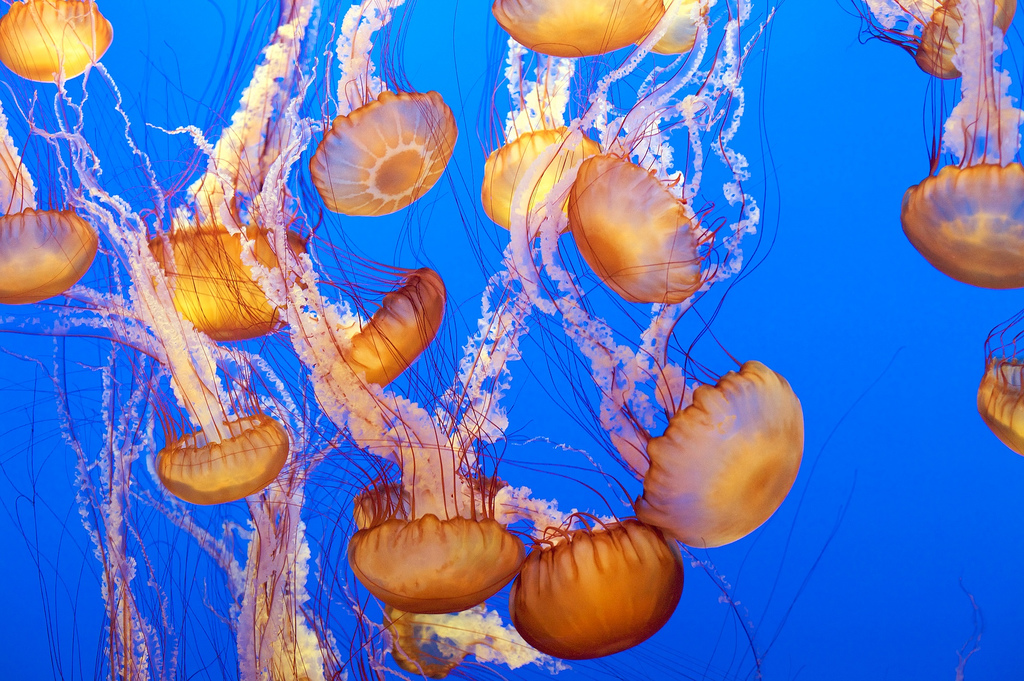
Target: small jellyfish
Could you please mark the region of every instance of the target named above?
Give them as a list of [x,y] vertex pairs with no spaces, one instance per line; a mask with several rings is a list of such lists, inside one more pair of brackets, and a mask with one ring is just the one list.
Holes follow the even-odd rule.
[[[173,228],[167,235],[154,237],[149,243],[150,250],[160,266],[168,276],[174,304],[179,314],[216,341],[243,340],[269,334],[280,324],[280,311],[268,302],[264,293],[255,280],[250,268],[242,263],[242,243],[239,235],[230,233],[223,227],[204,224],[197,227]],[[278,261],[265,234],[250,225],[246,234],[255,241],[255,256],[258,262],[271,269],[278,268]],[[297,233],[289,232],[287,241],[296,254],[305,253],[305,244]]]
[[289,439],[287,432],[277,421],[262,413],[225,422],[221,427],[225,432],[219,441],[212,441],[204,430],[189,433],[166,445],[157,455],[157,473],[164,486],[177,497],[192,504],[208,505],[225,503],[241,499],[263,489],[279,475],[288,457]]
[[665,12],[664,0],[495,0],[491,10],[499,24],[518,42],[528,48],[547,55],[571,58],[603,54],[634,44],[650,33]]
[[[958,78],[961,74],[960,70],[954,63],[954,56],[960,44],[960,37],[963,31],[963,19],[960,7],[962,0],[911,0],[909,10],[919,17],[919,21],[923,26],[919,42],[914,52],[916,62],[924,72],[939,78],[947,79]],[[1004,34],[1009,28],[1016,10],[1016,0],[995,0],[995,23]]]
[[758,362],[748,361],[737,372],[728,372],[713,386],[703,384],[694,390],[692,404],[674,414],[664,434],[647,444],[650,467],[645,476],[643,496],[635,504],[638,519],[663,529],[668,535],[694,547],[717,547],[743,538],[766,521],[782,503],[794,483],[802,458],[804,435],[802,409],[787,380]]
[[524,544],[493,518],[467,518],[459,516],[443,519],[430,512],[414,519],[392,517],[375,511],[390,506],[395,493],[388,485],[369,489],[357,498],[355,518],[359,529],[349,542],[348,557],[354,574],[371,593],[392,608],[417,614],[438,614],[462,611],[478,605],[497,592],[516,576],[525,556]]
[[[564,145],[568,129],[564,126],[557,129],[545,129],[523,133],[513,141],[500,147],[489,155],[485,163],[481,199],[486,214],[496,223],[506,229],[510,229],[513,198],[531,167],[543,153],[553,145]],[[528,210],[541,203],[567,170],[579,164],[583,159],[600,153],[600,145],[585,136],[581,143],[573,149],[561,148],[544,169],[534,176],[529,192],[530,199]]]
[[509,604],[513,624],[526,641],[543,653],[564,659],[589,659],[613,654],[637,645],[656,633],[671,617],[681,597],[683,586],[683,565],[679,549],[674,542],[666,541],[661,531],[635,520],[626,520],[599,528],[571,530],[549,545],[535,548],[527,558],[510,591]]
[[320,143],[310,163],[312,179],[327,209],[347,215],[376,216],[390,214],[411,204],[431,189],[444,171],[453,152],[458,132],[453,114],[438,93],[394,93],[384,90],[377,99],[345,115],[336,117],[331,128]]
[[391,655],[399,669],[427,678],[438,679],[444,678],[463,661],[470,652],[436,635],[432,620],[422,620],[422,615],[404,612],[386,605],[384,612],[384,625],[390,634],[392,643]]
[[352,337],[350,346],[343,354],[349,365],[358,375],[361,371],[367,382],[386,386],[408,368],[433,340],[437,333],[444,315],[446,295],[444,284],[439,275],[429,268],[421,268],[407,275],[401,287],[385,296],[381,306],[359,333]]
[[627,301],[642,303],[680,303],[694,293],[701,285],[701,259],[698,253],[697,218],[653,174],[628,161],[613,155],[592,156],[583,162],[570,192],[568,211],[570,229],[582,256],[602,281]]
[[99,12],[95,2],[88,0],[27,0],[12,3],[7,14],[0,18],[0,60],[12,71],[22,77],[33,81],[48,82],[55,80],[63,70],[63,78],[73,78],[83,73],[89,65],[99,60],[110,46],[113,36],[112,24]]
[[98,249],[98,237],[96,231],[72,210],[38,210],[26,208],[20,212],[0,216],[0,303],[13,304],[35,303],[60,294],[78,282],[92,264]]
[[989,360],[978,390],[977,404],[980,415],[994,434],[1011,449],[1019,454],[1024,454],[1024,388],[1022,388],[1022,372],[1024,365],[1018,360],[992,357]]
[[665,33],[651,48],[652,52],[668,55],[684,54],[694,47],[698,30],[706,22],[707,4],[702,0],[675,0],[668,8],[662,22],[669,22]]

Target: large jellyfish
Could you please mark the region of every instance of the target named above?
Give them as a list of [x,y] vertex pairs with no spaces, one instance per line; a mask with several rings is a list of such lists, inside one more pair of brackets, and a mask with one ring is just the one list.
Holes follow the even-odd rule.
[[8,12],[0,20],[0,62],[23,78],[44,82],[76,77],[101,58],[112,42],[113,30],[111,23],[100,13],[95,0],[26,0],[12,3]]

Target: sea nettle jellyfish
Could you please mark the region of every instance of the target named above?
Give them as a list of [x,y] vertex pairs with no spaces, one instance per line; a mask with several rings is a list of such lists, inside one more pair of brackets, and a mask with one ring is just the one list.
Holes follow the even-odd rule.
[[13,72],[26,79],[43,82],[76,77],[101,58],[112,42],[113,28],[109,21],[104,18],[93,0],[28,0],[11,4],[7,14],[0,18],[0,60]]
[[637,515],[642,521],[661,528],[670,536],[694,547],[716,547],[738,540],[764,523],[784,501],[796,478],[802,457],[804,437],[802,406],[786,380],[759,362],[749,361],[737,372],[728,372],[714,386],[702,385],[693,390],[693,403],[673,415],[664,434],[650,441],[647,450],[650,466],[645,475],[643,496],[635,502]]
[[509,604],[512,621],[525,640],[542,652],[563,659],[587,659],[605,656],[631,648],[652,636],[669,620],[681,596],[683,587],[683,566],[678,546],[664,537],[661,531],[635,520],[626,520],[593,528],[553,532],[539,542],[527,558],[510,591]]
[[1006,445],[1015,452],[1024,455],[1024,383],[1022,379],[1024,364],[1021,360],[1019,348],[1022,337],[1021,325],[1024,320],[1023,311],[991,331],[985,345],[986,367],[978,389],[977,406],[980,415],[992,432]]
[[651,32],[666,11],[662,0],[495,0],[492,11],[499,24],[519,43],[537,52],[560,57],[579,57],[603,54],[636,43]]

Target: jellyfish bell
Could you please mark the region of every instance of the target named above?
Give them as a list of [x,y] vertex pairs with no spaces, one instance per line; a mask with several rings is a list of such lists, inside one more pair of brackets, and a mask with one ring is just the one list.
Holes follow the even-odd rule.
[[1018,162],[1004,166],[987,163],[968,167],[946,166],[937,174],[908,189],[904,196],[901,217],[904,233],[917,250],[938,270],[961,282],[985,288],[1002,289],[1024,287],[1024,168]]
[[635,43],[651,32],[666,11],[662,0],[495,0],[491,10],[497,21],[516,41],[534,51],[553,56],[571,58],[603,54]]
[[694,46],[699,28],[705,23],[708,6],[705,0],[669,0],[668,8],[662,22],[667,22],[663,36],[651,46],[651,51],[662,55],[675,55],[688,53]]
[[627,301],[643,303],[680,303],[697,291],[702,282],[697,218],[652,173],[618,156],[605,154],[587,158],[581,165],[570,192],[568,210],[570,230],[584,259],[602,281]]
[[989,358],[984,375],[979,386],[977,401],[978,411],[987,426],[1002,442],[1016,453],[1024,455],[1024,385],[1022,385],[1022,372],[1024,365],[1017,359]]
[[489,155],[485,163],[481,199],[484,210],[490,219],[507,230],[511,227],[513,198],[527,177],[542,154],[554,145],[560,145],[555,155],[539,173],[533,175],[531,184],[528,189],[529,199],[528,211],[541,204],[566,171],[578,165],[583,159],[600,153],[600,145],[585,136],[579,144],[572,148],[565,147],[568,128],[563,126],[556,129],[545,129],[525,132],[512,141],[500,147]]
[[[963,19],[960,7],[962,2],[975,0],[917,0],[913,5],[922,17],[928,16],[926,20],[921,22],[923,26],[919,44],[915,52],[916,63],[925,72],[938,78],[947,79],[958,78],[961,74],[954,62],[954,57],[959,46],[963,27]],[[1016,0],[995,0],[995,24],[1004,33],[1008,30],[1016,11]]]
[[0,60],[12,71],[25,79],[42,82],[51,82],[63,72],[63,78],[73,78],[83,73],[89,65],[99,60],[110,46],[113,36],[112,25],[99,11],[93,0],[27,0],[12,3],[7,14],[0,18]]
[[[394,500],[401,495],[391,486],[379,486],[366,490],[356,501],[355,519],[359,529],[349,542],[348,558],[354,574],[371,593],[392,608],[416,614],[438,614],[462,611],[477,605],[494,595],[516,576],[525,556],[525,546],[501,524],[489,517],[464,517],[457,515],[443,519],[430,512],[411,519],[396,506]],[[382,508],[390,508],[390,513],[380,513]]]
[[384,624],[391,637],[391,655],[397,666],[403,670],[426,678],[439,679],[444,678],[463,661],[469,652],[434,635],[431,622],[414,613],[407,613],[386,605],[384,609]]
[[367,382],[386,386],[406,370],[434,339],[443,319],[446,297],[445,287],[439,275],[429,268],[421,268],[410,273],[399,288],[385,296],[381,306],[364,327],[351,338],[351,344],[343,353],[349,365],[357,374],[361,373]]
[[664,434],[649,441],[647,453],[651,464],[644,478],[643,494],[635,504],[638,519],[662,529],[667,535],[694,547],[716,547],[738,540],[762,525],[781,505],[795,481],[802,458],[804,434],[801,404],[785,379],[759,362],[747,361],[738,372],[728,372],[714,386],[702,385],[693,390],[693,403],[673,415]]
[[[230,232],[223,226],[203,223],[197,226],[188,225],[180,229],[177,224],[165,235],[155,237],[149,241],[150,251],[168,278],[174,305],[180,315],[191,322],[196,328],[217,341],[236,341],[262,336],[272,332],[281,324],[280,311],[268,301],[249,266],[242,263],[242,235]],[[254,240],[254,255],[260,264],[270,269],[278,268],[278,261],[266,234],[253,225],[245,229],[247,238]],[[288,231],[288,243],[295,254],[305,253],[305,244],[297,233]]]
[[157,453],[157,475],[169,492],[186,502],[201,505],[220,504],[238,500],[260,491],[277,478],[284,466],[289,453],[289,437],[283,426],[264,413],[225,421],[221,426],[220,438],[216,440],[203,430],[188,433],[169,443]]
[[509,606],[513,624],[526,641],[543,653],[563,659],[589,659],[613,654],[637,645],[656,633],[671,617],[681,597],[683,586],[683,565],[680,551],[674,542],[667,541],[660,530],[635,520],[626,520],[601,527],[567,531],[557,541],[535,547],[524,563],[510,591]]
[[92,264],[98,249],[98,235],[91,225],[71,210],[38,210],[27,208],[19,212],[0,216],[0,304],[25,304],[38,302],[61,294],[80,280]]
[[328,209],[345,215],[378,216],[393,213],[411,204],[429,191],[443,173],[452,154],[458,133],[454,115],[438,93],[392,92],[384,91],[374,100],[346,115],[336,117],[310,161],[310,170],[313,182]]

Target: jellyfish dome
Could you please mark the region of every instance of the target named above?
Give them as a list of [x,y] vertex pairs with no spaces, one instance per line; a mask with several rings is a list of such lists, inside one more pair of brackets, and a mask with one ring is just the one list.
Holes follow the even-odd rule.
[[93,0],[28,0],[12,3],[7,14],[0,18],[0,60],[13,72],[26,79],[42,82],[53,81],[62,69],[65,78],[72,78],[82,74],[88,66],[101,58],[112,42],[113,30],[111,23],[103,17]]
[[[369,591],[387,605],[410,613],[437,614],[462,611],[477,605],[496,593],[516,576],[525,556],[523,543],[498,522],[490,518],[472,519],[457,516],[444,520],[431,513],[409,520],[394,517],[381,522],[357,511],[356,519],[361,528],[349,541],[348,558],[354,574]],[[364,494],[372,495],[388,492],[376,489]]]
[[571,232],[583,257],[601,280],[627,301],[642,303],[681,303],[701,286],[701,259],[698,253],[697,221],[680,201],[650,172],[618,156],[606,154],[589,158],[582,163],[570,192],[568,213]]
[[[242,262],[242,235],[230,233],[225,227],[205,224],[197,227],[174,228],[167,235],[154,237],[149,243],[149,248],[160,267],[168,276],[175,309],[198,329],[217,341],[243,340],[269,334],[279,323],[279,310],[269,303],[249,267]],[[255,260],[272,271],[278,266],[278,260],[265,234],[253,227],[246,229],[248,237],[254,239]],[[305,244],[297,233],[288,232],[288,244],[297,255],[305,252]]]
[[542,154],[554,145],[561,145],[554,157],[533,179],[529,189],[529,210],[542,203],[555,184],[560,180],[567,170],[576,166],[584,159],[600,153],[600,145],[585,136],[579,145],[571,149],[564,147],[568,129],[564,126],[557,129],[545,129],[523,133],[511,142],[502,146],[489,155],[485,163],[481,200],[486,214],[496,223],[506,229],[510,229],[513,198]]
[[[928,14],[926,21],[924,21],[919,44],[915,53],[915,59],[920,68],[928,74],[944,79],[958,78],[961,74],[960,69],[954,64],[954,56],[960,44],[960,37],[963,31],[963,17],[960,7],[962,0],[919,0],[909,3],[923,15]],[[1016,11],[1016,0],[995,0],[995,24],[1004,34],[1008,29]]]
[[668,23],[664,34],[651,48],[652,52],[668,55],[681,54],[688,52],[694,47],[698,30],[706,21],[708,6],[703,0],[670,0],[671,3],[661,23]]
[[279,475],[287,459],[289,448],[289,437],[284,428],[275,420],[265,415],[259,414],[223,423],[226,436],[215,442],[202,430],[187,434],[164,447],[157,455],[157,473],[166,488],[177,497],[192,504],[207,505],[226,503],[240,499],[262,490]]
[[400,288],[385,297],[380,308],[360,332],[352,336],[350,348],[345,352],[345,358],[354,371],[361,372],[367,382],[386,386],[401,374],[422,353],[435,337],[444,315],[446,295],[444,284],[439,275],[429,268],[421,268],[409,274]]
[[1024,168],[1016,162],[1005,166],[986,164],[967,167],[948,166],[907,191],[903,200],[901,219],[906,236],[919,252],[936,268],[956,280],[981,287],[1001,289],[1024,287]]
[[92,264],[98,249],[98,237],[96,231],[72,210],[38,210],[27,208],[17,213],[0,216],[0,302],[8,304],[24,304],[38,302],[62,293],[79,281]]
[[683,586],[683,565],[678,546],[665,539],[661,531],[635,520],[626,520],[597,529],[572,530],[554,544],[535,548],[526,560],[510,591],[509,600],[513,624],[526,641],[542,652],[563,659],[589,659],[613,654],[637,645],[656,633],[671,617],[681,597]]
[[377,99],[344,116],[337,117],[319,145],[310,163],[312,180],[328,209],[345,215],[376,216],[390,214],[411,204],[431,189],[444,171],[452,154],[458,133],[454,115],[438,93],[394,93],[384,90]]
[[748,361],[737,372],[728,372],[714,386],[702,385],[694,391],[692,404],[674,414],[664,434],[648,443],[650,467],[645,476],[643,496],[636,503],[637,517],[662,529],[670,536],[695,547],[717,547],[743,538],[766,521],[782,503],[794,483],[802,459],[804,432],[801,404],[785,379],[759,362]]
[[651,32],[666,11],[662,0],[495,0],[491,10],[499,24],[519,43],[540,53],[561,57],[579,57],[603,54],[636,43]]
[[1011,449],[1019,454],[1024,454],[1024,389],[1022,389],[1022,372],[1024,364],[1012,359],[990,358],[979,387],[977,400],[978,410],[982,418],[995,435]]

